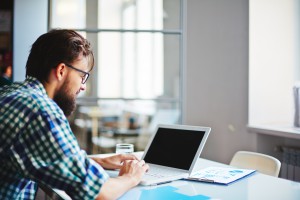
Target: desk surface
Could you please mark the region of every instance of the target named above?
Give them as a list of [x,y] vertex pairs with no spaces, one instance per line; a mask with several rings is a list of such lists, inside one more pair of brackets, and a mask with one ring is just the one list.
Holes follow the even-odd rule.
[[[227,186],[215,184],[181,180],[170,183],[157,186],[150,186],[146,187],[140,186],[134,188],[125,194],[121,199],[152,199],[148,197],[151,191],[155,195],[173,195],[177,193],[187,196],[183,199],[207,199],[240,200],[265,200],[269,199],[276,200],[283,200],[281,199],[290,200],[300,200],[300,183],[273,177],[255,172],[254,174],[242,179]],[[222,164],[203,159],[199,159],[197,165],[198,169],[213,166],[227,166]]]
[[[123,200],[127,199],[134,200],[171,199],[195,199],[199,200],[210,199],[235,200],[270,200],[268,199],[277,200],[300,200],[300,183],[270,176],[255,172],[255,173],[229,185],[219,185],[211,183],[205,183],[192,181],[180,180],[169,183],[156,186],[137,186],[126,193],[119,199]],[[213,166],[229,166],[220,163],[200,158],[197,163],[195,170],[197,170]],[[140,156],[141,152],[136,155]],[[101,157],[106,155],[101,154]]]

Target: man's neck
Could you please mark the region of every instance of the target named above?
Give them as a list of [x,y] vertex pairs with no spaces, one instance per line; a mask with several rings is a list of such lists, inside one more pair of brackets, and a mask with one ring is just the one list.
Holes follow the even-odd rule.
[[49,97],[49,98],[53,99],[55,94],[55,88],[56,88],[54,84],[50,84],[47,82],[43,82],[45,83],[42,83],[45,89],[47,94]]

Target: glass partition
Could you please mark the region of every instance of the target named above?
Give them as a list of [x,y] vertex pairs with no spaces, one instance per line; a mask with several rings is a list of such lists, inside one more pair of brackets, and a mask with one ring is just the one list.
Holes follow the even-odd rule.
[[[73,130],[78,138],[84,133],[88,133],[89,142],[81,145],[89,147],[94,144],[107,147],[108,141],[100,142],[99,135],[108,132],[109,127],[115,130],[124,129],[149,130],[153,130],[158,123],[181,123],[182,74],[183,62],[183,30],[182,21],[183,0],[50,0],[49,29],[58,28],[68,28],[76,30],[91,42],[95,57],[95,66],[87,83],[86,91],[82,92],[78,100],[78,108],[70,118]],[[148,138],[135,143],[143,147]],[[89,152],[99,152],[93,149]],[[99,139],[93,141],[96,137]]]
[[[152,30],[175,29],[180,29],[180,8],[181,0],[104,0],[51,0],[51,27],[56,28],[61,27],[77,29],[148,29]],[[88,15],[93,15],[97,17],[97,23],[90,23]]]

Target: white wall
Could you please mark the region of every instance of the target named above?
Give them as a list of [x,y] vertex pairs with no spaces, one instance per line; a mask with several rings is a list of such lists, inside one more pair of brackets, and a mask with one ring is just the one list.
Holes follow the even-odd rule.
[[185,109],[184,120],[185,124],[208,126],[212,127],[211,134],[208,139],[201,156],[210,159],[226,163],[228,163],[234,153],[238,150],[256,150],[256,135],[246,131],[248,111],[248,46],[248,0],[187,0],[187,33],[186,37],[187,43],[186,62],[187,60],[185,91],[186,95],[184,105]]
[[13,36],[13,75],[14,81],[21,81],[25,79],[25,68],[30,49],[32,44],[37,38],[39,36],[47,31],[48,11],[48,0],[14,0],[14,13]]
[[267,123],[270,124],[282,124],[292,126],[293,124],[294,105],[293,98],[293,87],[296,81],[299,80],[299,54],[300,50],[299,35],[300,20],[299,16],[300,4],[299,0],[251,0],[249,5],[250,15],[250,34],[249,32],[250,39],[249,64],[250,68],[249,72],[250,76],[249,95],[249,124],[255,125]]

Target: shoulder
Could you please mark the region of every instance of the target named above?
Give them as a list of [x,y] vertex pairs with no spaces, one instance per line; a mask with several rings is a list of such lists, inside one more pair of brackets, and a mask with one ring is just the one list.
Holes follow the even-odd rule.
[[32,82],[28,83],[24,82],[20,83],[14,83],[11,85],[0,88],[0,107],[9,107],[12,112],[17,113],[28,116],[32,116],[47,115],[51,119],[55,118],[59,118],[65,120],[66,118],[63,113],[63,112],[60,108],[53,100],[49,98],[41,84],[37,82],[36,83]]

